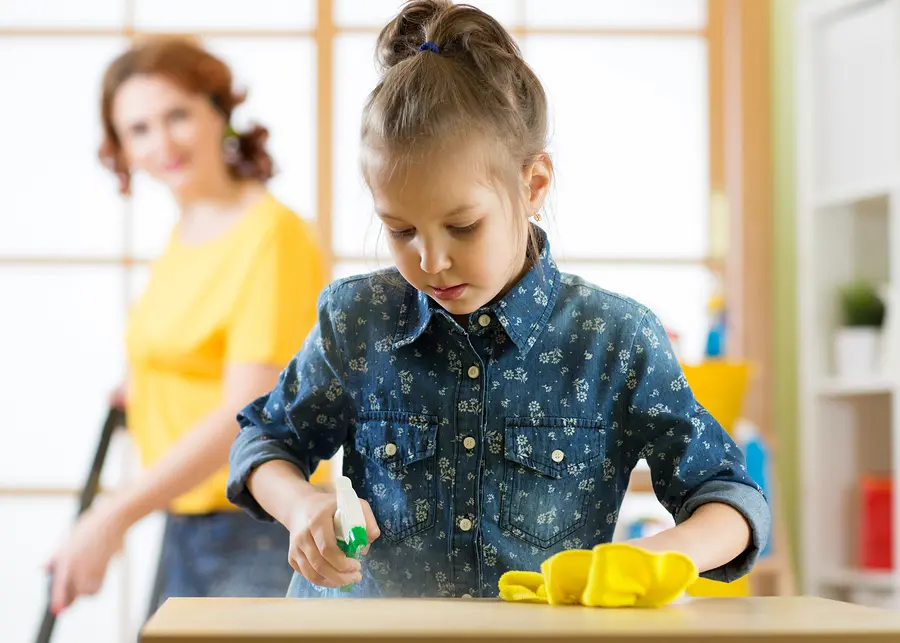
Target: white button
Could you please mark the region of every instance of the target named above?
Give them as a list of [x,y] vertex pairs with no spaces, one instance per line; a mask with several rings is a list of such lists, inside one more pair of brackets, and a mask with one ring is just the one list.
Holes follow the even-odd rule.
[[483,314],[479,317],[478,322],[480,326],[485,327],[489,326],[491,322],[491,318],[488,314]]
[[463,442],[465,449],[471,450],[475,448],[476,444],[476,440],[471,436],[467,436]]
[[473,525],[472,521],[467,518],[463,518],[459,520],[459,527],[462,531],[467,532],[471,530]]
[[470,378],[474,379],[478,378],[480,374],[480,370],[478,366],[472,365],[468,370],[468,374]]
[[470,594],[466,593],[461,596],[461,598],[466,599],[471,599],[472,597]]
[[564,455],[563,451],[557,449],[552,452],[551,457],[554,462],[559,463],[564,459]]
[[397,446],[392,443],[387,443],[384,447],[384,453],[386,457],[391,457],[395,455],[397,451]]

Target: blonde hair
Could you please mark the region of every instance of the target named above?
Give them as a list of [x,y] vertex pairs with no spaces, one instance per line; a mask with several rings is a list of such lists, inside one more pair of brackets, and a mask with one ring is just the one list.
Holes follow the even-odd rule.
[[[432,153],[443,143],[469,138],[491,144],[494,175],[507,185],[515,202],[524,189],[520,172],[546,150],[548,132],[548,110],[545,92],[538,78],[523,58],[516,42],[497,20],[477,8],[444,0],[413,0],[405,4],[398,14],[380,33],[376,47],[376,58],[382,77],[366,101],[362,121],[363,173],[369,181],[371,153],[387,160],[391,170],[409,163],[414,156]],[[537,256],[537,240],[528,225],[529,250]]]

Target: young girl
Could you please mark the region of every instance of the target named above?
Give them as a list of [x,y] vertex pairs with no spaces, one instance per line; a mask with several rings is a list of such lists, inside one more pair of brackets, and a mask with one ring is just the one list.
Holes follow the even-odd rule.
[[[528,219],[538,219],[553,176],[547,153],[547,105],[543,89],[506,30],[480,10],[435,0],[409,2],[380,35],[377,48],[384,75],[366,103],[362,127],[363,169],[398,269],[337,281],[320,296],[318,325],[275,389],[240,413],[241,430],[232,448],[228,498],[261,519],[282,522],[291,532],[289,560],[296,571],[289,596],[332,594],[331,588],[355,582],[354,596],[497,596],[499,575],[509,570],[535,570],[554,552],[610,542],[632,469],[641,457],[649,461],[656,495],[675,518],[676,528],[633,543],[649,550],[679,551],[689,556],[706,578],[731,581],[749,572],[769,536],[770,513],[764,496],[746,472],[741,452],[719,424],[696,402],[657,317],[640,304],[558,271],[545,234]],[[365,503],[371,547],[362,565],[339,552],[333,527],[335,494],[306,482],[319,463],[344,448],[344,471]]]

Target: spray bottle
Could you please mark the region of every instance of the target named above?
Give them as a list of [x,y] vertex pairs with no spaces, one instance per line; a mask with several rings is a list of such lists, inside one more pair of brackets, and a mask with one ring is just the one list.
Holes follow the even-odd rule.
[[[363,549],[369,545],[368,541],[365,518],[363,514],[360,501],[353,488],[349,478],[342,476],[336,480],[335,487],[337,498],[337,510],[334,517],[334,527],[338,545],[342,552],[349,558],[358,559]],[[341,592],[351,592],[351,586],[341,586]]]

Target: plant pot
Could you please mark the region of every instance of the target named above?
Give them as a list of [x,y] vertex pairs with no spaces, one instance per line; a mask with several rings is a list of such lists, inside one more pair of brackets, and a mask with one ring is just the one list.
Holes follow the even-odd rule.
[[837,376],[843,378],[853,378],[870,377],[880,373],[882,361],[881,356],[882,333],[880,327],[844,327],[837,330],[834,341],[834,357]]

